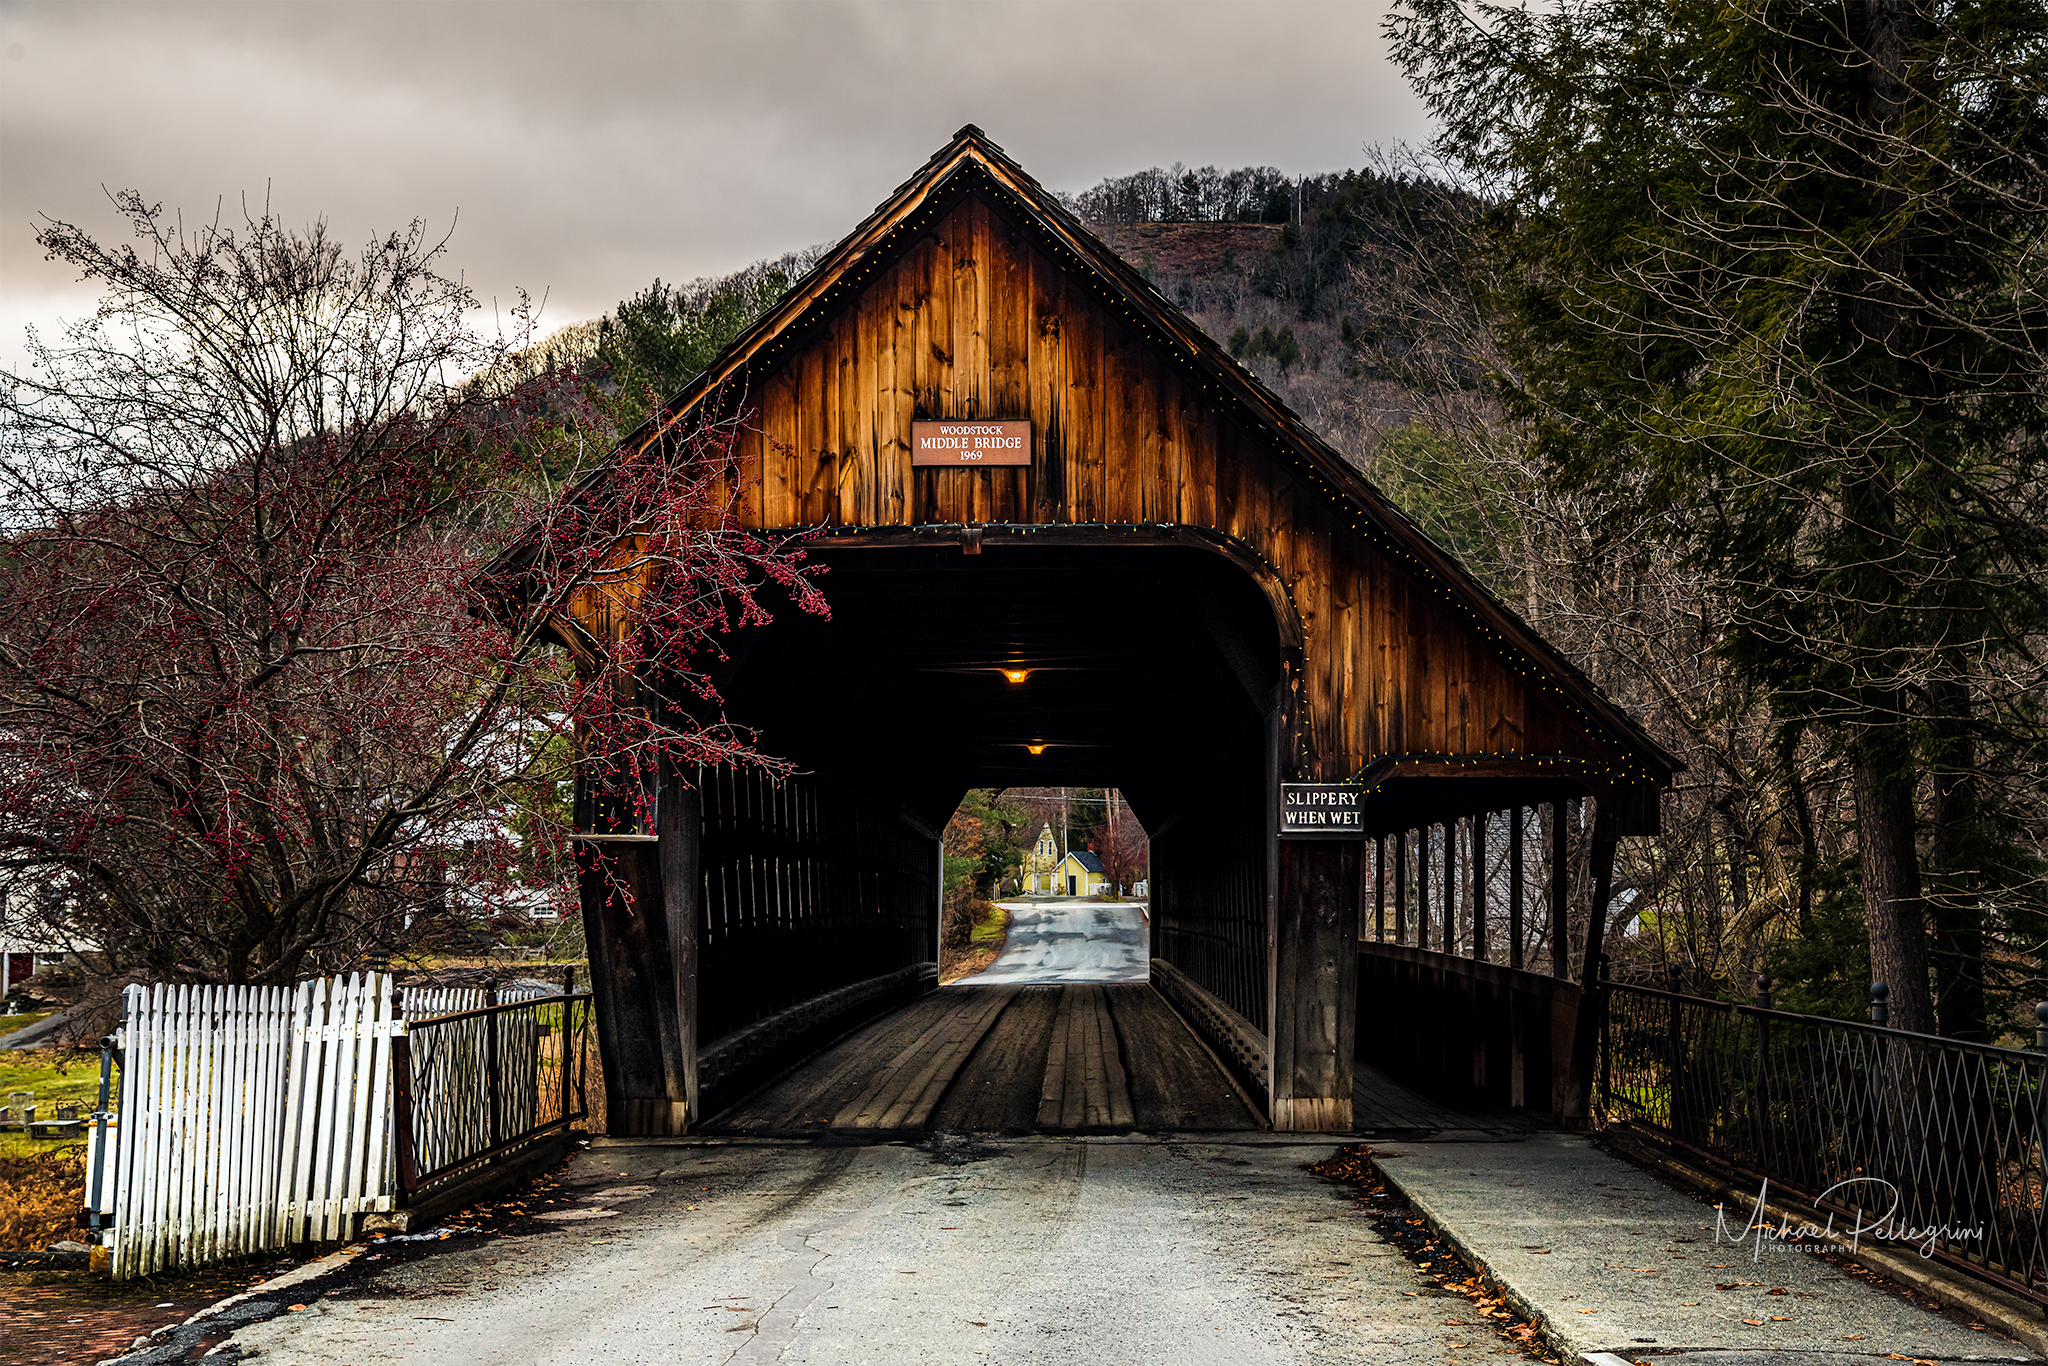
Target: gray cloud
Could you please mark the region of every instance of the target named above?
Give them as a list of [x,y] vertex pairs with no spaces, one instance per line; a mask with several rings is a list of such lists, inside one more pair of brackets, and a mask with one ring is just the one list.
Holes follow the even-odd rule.
[[1425,137],[1423,111],[1384,56],[1377,7],[1313,0],[1153,3],[835,3],[0,5],[0,357],[15,362],[22,323],[81,311],[84,300],[62,270],[41,260],[31,238],[37,213],[108,227],[102,188],[131,187],[200,217],[221,197],[264,196],[288,222],[324,216],[350,240],[422,216],[443,227],[460,214],[452,259],[483,292],[548,291],[551,323],[593,316],[654,277],[690,278],[842,235],[966,121],[979,124],[1046,184],[1069,190],[1154,163],[1275,164],[1296,173],[1358,165],[1362,144]]

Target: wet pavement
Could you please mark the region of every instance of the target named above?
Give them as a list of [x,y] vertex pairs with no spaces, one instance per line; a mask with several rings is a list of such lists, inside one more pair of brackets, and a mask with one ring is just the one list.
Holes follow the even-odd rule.
[[1009,901],[1001,903],[1012,915],[1004,951],[989,968],[961,981],[987,985],[1014,984],[1142,983],[1149,980],[1150,942],[1146,904],[1135,902],[1051,901]]

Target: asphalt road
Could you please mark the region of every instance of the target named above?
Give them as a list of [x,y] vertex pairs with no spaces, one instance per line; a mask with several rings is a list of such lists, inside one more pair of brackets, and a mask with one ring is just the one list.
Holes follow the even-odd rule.
[[1044,902],[1014,901],[1002,903],[1012,915],[1005,951],[987,970],[961,981],[978,984],[1054,984],[1144,982],[1149,978],[1149,928],[1143,903]]
[[965,1363],[1101,1366],[1217,1363],[1221,1366],[1489,1363],[1521,1359],[1461,1300],[1441,1290],[1376,1233],[1348,1190],[1301,1170],[1332,1147],[1249,1134],[1233,1140],[1021,1138],[980,1142],[942,1135],[921,1146],[706,1141],[594,1148],[571,1160],[557,1204],[493,1237],[448,1239],[418,1261],[358,1257],[342,1282],[294,1312],[237,1330],[233,1345],[269,1364],[583,1366],[593,1363],[789,1363],[793,1366],[958,1366]]

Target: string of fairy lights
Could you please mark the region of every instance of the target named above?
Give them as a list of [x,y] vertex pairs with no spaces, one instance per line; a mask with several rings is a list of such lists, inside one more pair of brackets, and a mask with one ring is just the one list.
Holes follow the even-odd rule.
[[[1321,506],[1442,606],[1458,613],[1512,675],[1594,735],[1626,735],[1637,729],[1623,716],[1597,717],[1585,703],[1596,687],[1470,578],[1265,387],[1201,333],[1174,323],[1172,307],[1140,273],[1104,249],[1087,247],[1088,233],[1065,209],[1044,198],[1037,183],[970,124],[846,238],[816,275],[823,287],[797,291],[732,344],[635,448],[672,433],[705,399],[757,368],[773,370],[795,354],[839,310],[897,264],[914,243],[977,191],[1031,229],[1037,245],[1141,339],[1183,360],[1203,398],[1222,407],[1231,399],[1257,420],[1232,427],[1266,445],[1320,497]],[[1178,530],[1178,523],[1087,520],[1044,523],[917,522],[784,528],[830,539],[911,534],[938,540],[976,526],[1018,537],[1079,531],[1108,534]],[[1657,775],[1633,748],[1657,752],[1656,743],[1637,733],[1637,744],[1602,762],[1558,753],[1407,753],[1394,757],[1456,768],[1511,761],[1547,768],[1602,769],[1613,784],[1657,786]],[[1289,717],[1298,716],[1315,622],[1295,601],[1295,583],[1258,544],[1217,527],[1212,531],[1279,583],[1302,643],[1282,660]],[[1296,763],[1305,765],[1309,728],[1293,724]],[[1345,781],[1354,785],[1391,756],[1378,756]],[[1219,443],[1218,459],[1230,457],[1228,441]],[[1028,195],[1006,178],[1040,192]]]

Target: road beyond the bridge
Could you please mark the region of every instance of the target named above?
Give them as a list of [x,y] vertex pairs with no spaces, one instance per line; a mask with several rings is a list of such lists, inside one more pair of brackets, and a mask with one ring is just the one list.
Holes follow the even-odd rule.
[[1440,1289],[1375,1232],[1349,1190],[1303,1171],[1332,1148],[1252,1136],[1225,1140],[1020,1138],[987,1141],[940,1134],[919,1146],[696,1141],[594,1148],[573,1159],[562,1180],[571,1202],[489,1238],[441,1243],[429,1258],[382,1268],[360,1260],[346,1283],[295,1312],[240,1330],[234,1343],[268,1362],[358,1366],[404,1363],[546,1366],[604,1363],[949,1366],[972,1363],[1102,1366],[1217,1363],[1221,1366],[1486,1363],[1523,1360],[1465,1301]]
[[1150,956],[1148,911],[1144,902],[1109,903],[1058,899],[1047,901],[1014,900],[1000,903],[1012,914],[1008,936],[1002,955],[983,972],[962,980],[974,984],[1035,984],[1138,983],[1148,981]]

